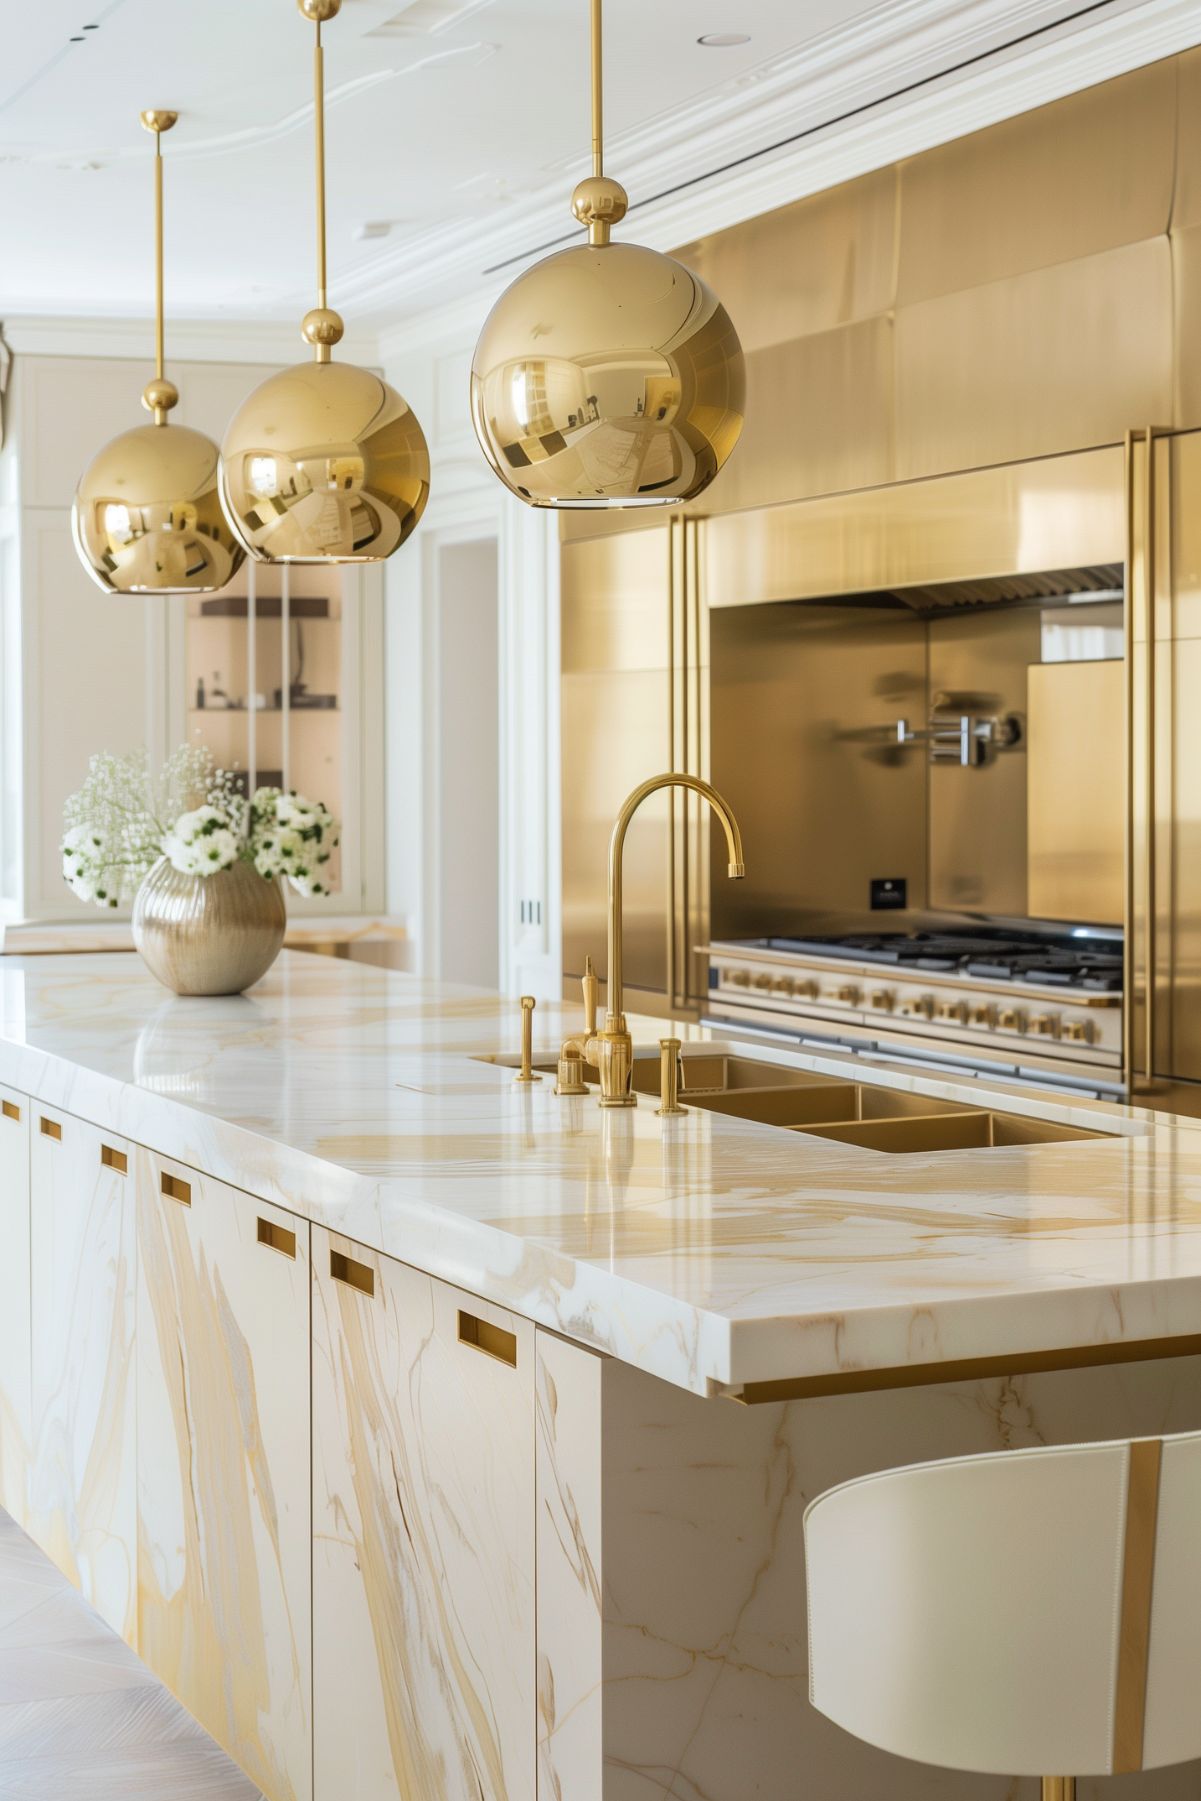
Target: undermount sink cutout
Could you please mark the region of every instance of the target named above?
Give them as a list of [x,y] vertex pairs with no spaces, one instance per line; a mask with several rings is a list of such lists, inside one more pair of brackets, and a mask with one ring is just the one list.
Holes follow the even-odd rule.
[[[889,1155],[971,1150],[1094,1140],[1114,1134],[793,1068],[735,1054],[703,1050],[683,1052],[680,1104]],[[660,1091],[659,1049],[637,1048],[632,1075],[634,1093],[657,1098]],[[515,1070],[521,1064],[518,1056],[494,1055],[475,1059]],[[553,1077],[558,1065],[545,1059],[533,1063],[536,1072]],[[598,1085],[597,1071],[589,1067],[583,1072],[590,1087]]]

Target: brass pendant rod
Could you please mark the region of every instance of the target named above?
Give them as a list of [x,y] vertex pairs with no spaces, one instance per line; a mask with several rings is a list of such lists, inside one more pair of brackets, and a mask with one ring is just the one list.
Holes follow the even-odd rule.
[[149,109],[139,114],[142,127],[152,133],[155,141],[154,180],[155,216],[155,376],[143,391],[143,404],[153,415],[156,425],[165,425],[168,414],[178,401],[178,390],[165,378],[164,319],[164,201],[162,149],[162,134],[172,129],[179,115],[166,109]]
[[160,381],[164,378],[164,214],[162,148],[161,133],[156,131],[154,169],[155,195],[156,312],[155,361],[156,379]]
[[602,42],[602,0],[590,0],[591,30],[591,92],[592,114],[592,157],[594,177],[601,177],[603,173],[603,65]]
[[319,19],[316,25],[316,40],[314,58],[316,169],[317,277],[318,307],[324,310],[327,306],[326,202],[324,99],[324,59],[321,24]]

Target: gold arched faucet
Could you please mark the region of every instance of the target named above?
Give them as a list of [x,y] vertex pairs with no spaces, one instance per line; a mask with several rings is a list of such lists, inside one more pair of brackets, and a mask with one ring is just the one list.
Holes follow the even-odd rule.
[[677,787],[694,792],[707,801],[725,829],[729,858],[728,873],[731,879],[741,879],[745,873],[740,829],[729,805],[711,785],[701,779],[681,773],[665,773],[646,780],[628,796],[617,817],[610,840],[608,874],[608,940],[607,1007],[603,1032],[595,1030],[595,982],[590,963],[584,980],[587,1017],[585,1033],[564,1041],[559,1060],[557,1093],[580,1094],[588,1092],[582,1076],[585,1061],[599,1070],[602,1107],[631,1106],[637,1103],[631,1091],[633,1047],[623,1010],[623,972],[622,879],[625,838],[633,815],[648,796],[662,789]]

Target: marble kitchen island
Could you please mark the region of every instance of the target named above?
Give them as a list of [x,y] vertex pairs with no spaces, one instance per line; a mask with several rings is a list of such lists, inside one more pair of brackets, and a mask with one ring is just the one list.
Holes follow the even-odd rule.
[[[999,1801],[1028,1787],[904,1764],[851,1740],[807,1706],[802,1510],[821,1489],[860,1471],[966,1451],[1201,1427],[1201,1134],[1196,1123],[1114,1106],[1001,1093],[883,1069],[869,1075],[882,1088],[997,1107],[1103,1137],[895,1156],[700,1109],[663,1121],[652,1097],[616,1111],[512,1081],[520,1013],[511,1000],[289,952],[246,998],[174,999],[126,953],[0,961],[0,1498],[274,1801],[913,1801],[928,1795]],[[1121,1779],[1115,1794],[1198,1800],[1201,1768]],[[545,1007],[537,1040],[552,1056],[578,1011]],[[846,1076],[845,1060],[797,1054],[786,1061],[815,1075]],[[635,1022],[636,1041],[653,1044],[662,1022]]]

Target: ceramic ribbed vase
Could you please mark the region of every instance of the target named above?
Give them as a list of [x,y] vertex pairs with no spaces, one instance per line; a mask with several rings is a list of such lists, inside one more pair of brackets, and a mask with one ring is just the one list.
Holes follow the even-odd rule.
[[265,974],[281,950],[286,928],[286,909],[280,881],[263,878],[250,863],[240,859],[224,870],[202,877],[179,873],[164,856],[146,875],[135,897],[132,925],[135,946],[152,973],[168,988],[181,995],[228,995],[241,993]]

